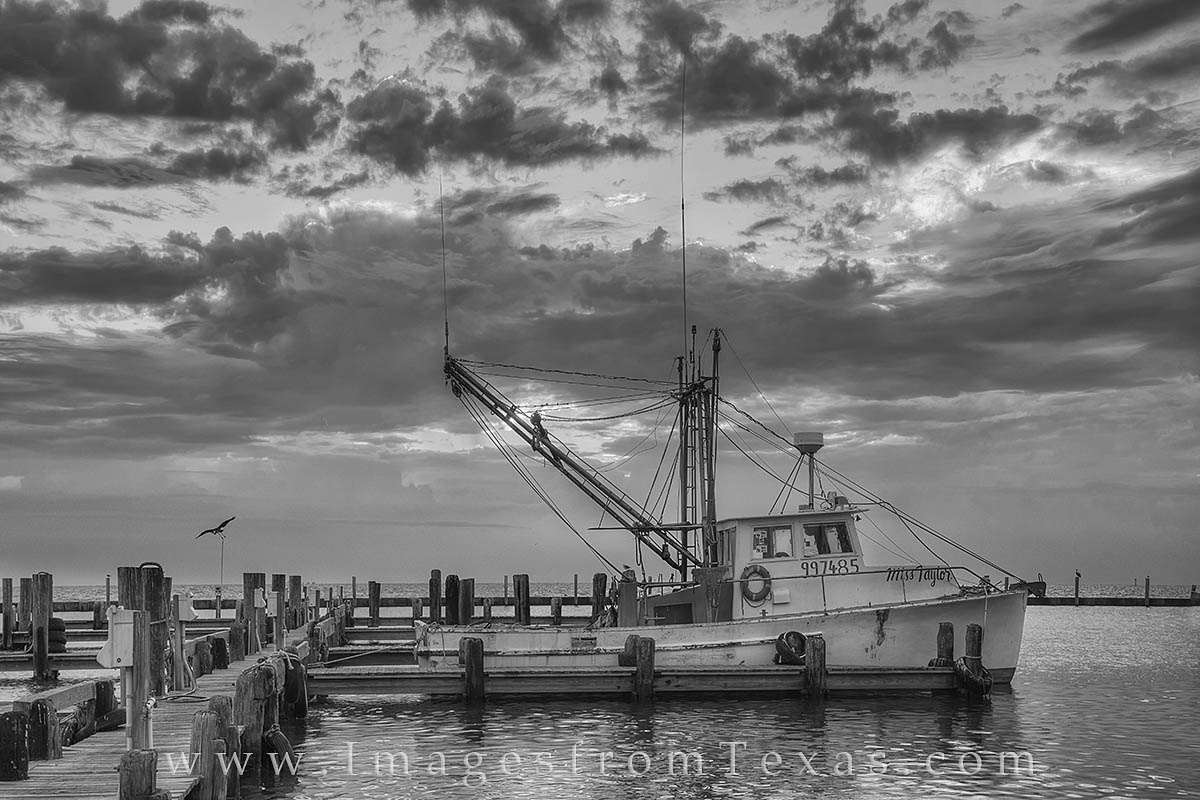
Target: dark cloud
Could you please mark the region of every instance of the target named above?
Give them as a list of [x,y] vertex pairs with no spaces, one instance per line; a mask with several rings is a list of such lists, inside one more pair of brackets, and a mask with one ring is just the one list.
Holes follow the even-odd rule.
[[949,67],[958,61],[965,49],[971,45],[977,43],[977,39],[969,34],[957,34],[951,31],[944,18],[936,24],[928,33],[926,37],[930,44],[922,49],[917,61],[918,68],[924,70]]
[[929,0],[902,0],[889,8],[886,15],[888,22],[892,24],[903,24],[908,22],[917,16],[927,8],[929,4]]
[[557,208],[560,203],[559,196],[552,194],[543,194],[524,192],[497,201],[487,206],[487,213],[503,216],[517,216],[551,210]]
[[338,178],[324,184],[313,184],[301,177],[286,182],[285,191],[288,196],[297,197],[307,197],[319,199],[325,199],[343,191],[365,184],[370,180],[370,173],[365,169],[355,173],[344,173]]
[[696,43],[701,40],[713,40],[719,35],[721,28],[719,23],[704,16],[701,12],[685,6],[676,0],[651,0],[639,4],[635,13],[644,43],[651,45],[665,45],[676,53],[691,54]]
[[1001,16],[1003,18],[1007,18],[1026,8],[1020,3],[1014,3],[1002,9]]
[[21,254],[12,252],[0,255],[0,306],[11,306],[26,302],[57,302],[161,304],[203,284],[207,277],[201,265],[167,256],[152,255],[137,247],[88,253],[75,253],[59,248]]
[[457,110],[443,101],[434,113],[432,102],[420,88],[402,81],[388,80],[348,104],[348,118],[356,124],[349,147],[410,175],[423,171],[432,155],[455,160],[489,159],[512,166],[539,166],[569,160],[584,160],[612,156],[646,156],[657,152],[642,134],[611,133],[585,122],[567,122],[563,113],[547,108],[519,108],[502,80],[495,79],[460,96]]
[[1081,20],[1092,26],[1068,43],[1067,49],[1076,52],[1084,52],[1107,47],[1118,47],[1183,23],[1200,14],[1200,5],[1190,0],[1105,0],[1087,9]]
[[517,37],[515,41],[501,31],[488,36],[466,34],[463,41],[479,68],[515,71],[528,69],[530,57],[545,62],[559,60],[570,41],[568,27],[593,23],[607,17],[611,10],[609,0],[561,0],[556,4],[543,0],[408,0],[408,6],[419,19],[433,19],[448,13],[461,16],[477,12],[509,27]]
[[788,224],[790,218],[786,215],[774,215],[755,222],[739,233],[744,236],[751,236],[769,228],[779,227]]
[[24,194],[23,190],[12,184],[0,180],[0,204],[22,197]]
[[37,167],[31,173],[31,180],[37,183],[67,183],[91,186],[107,186],[119,188],[133,188],[165,183],[179,182],[184,177],[178,173],[158,167],[140,159],[110,159],[87,156],[74,156],[68,165]]
[[127,115],[136,114],[221,121],[247,119],[264,130],[274,145],[301,150],[331,130],[339,106],[336,96],[318,86],[312,63],[268,52],[235,29],[216,23],[213,8],[201,3],[164,0],[144,4],[118,20],[96,7],[9,0],[0,7],[0,84],[15,80],[34,80],[73,111]]
[[622,76],[619,70],[613,66],[609,66],[604,69],[594,81],[594,85],[603,92],[611,97],[629,91],[629,86]]
[[1169,47],[1126,61],[1108,60],[1075,70],[1059,80],[1056,85],[1057,91],[1068,95],[1082,93],[1083,89],[1076,84],[1095,79],[1102,79],[1119,92],[1131,95],[1146,93],[1158,94],[1166,83],[1174,81],[1194,81],[1200,74],[1200,41],[1193,40]]
[[740,202],[774,202],[786,199],[787,195],[786,187],[778,180],[774,178],[769,178],[755,181],[743,179],[727,185],[719,190],[707,192],[703,195],[705,199],[717,201],[728,199]]
[[977,154],[990,146],[1006,139],[1031,134],[1044,125],[1039,117],[1028,114],[1011,114],[1004,105],[978,109],[939,110],[934,113],[912,113],[907,120],[901,123],[897,110],[866,107],[849,107],[834,114],[831,129],[844,134],[846,146],[878,163],[890,164],[919,155],[947,142],[958,141],[971,152]]
[[796,157],[790,156],[776,161],[776,165],[787,170],[791,179],[802,185],[823,188],[828,186],[865,183],[869,181],[869,171],[863,164],[849,163],[828,170],[819,165],[797,166]]
[[255,145],[245,145],[241,147],[215,147],[207,149],[200,148],[177,155],[170,163],[169,170],[189,177],[210,180],[230,180],[245,181],[252,175],[262,170],[267,165],[267,153]]

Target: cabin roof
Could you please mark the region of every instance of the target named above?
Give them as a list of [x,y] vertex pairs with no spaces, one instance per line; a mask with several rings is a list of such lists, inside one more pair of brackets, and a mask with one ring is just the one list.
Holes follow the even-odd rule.
[[777,524],[795,521],[816,521],[833,517],[846,517],[852,514],[861,513],[865,510],[855,506],[843,506],[835,509],[804,509],[794,512],[783,514],[761,515],[748,515],[722,518],[717,521],[716,528],[722,528],[740,522],[771,524]]

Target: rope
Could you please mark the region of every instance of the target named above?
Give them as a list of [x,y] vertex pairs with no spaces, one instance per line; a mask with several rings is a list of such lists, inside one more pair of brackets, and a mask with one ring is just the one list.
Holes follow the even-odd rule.
[[568,375],[626,382],[644,383],[653,385],[668,386],[674,386],[672,382],[663,380],[611,375],[607,374],[535,367],[494,362],[488,362],[465,359],[458,359],[459,363],[472,366],[477,366],[524,370],[534,372]]

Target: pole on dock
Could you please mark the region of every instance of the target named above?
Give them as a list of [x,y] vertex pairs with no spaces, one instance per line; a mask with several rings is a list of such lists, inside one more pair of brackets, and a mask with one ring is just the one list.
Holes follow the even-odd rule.
[[627,570],[618,582],[618,601],[617,605],[618,615],[618,625],[622,627],[629,627],[641,625],[638,612],[637,586],[633,570]]
[[380,623],[381,589],[381,585],[378,581],[371,580],[368,584],[368,595],[369,627],[379,627]]
[[937,666],[952,667],[954,660],[954,627],[952,622],[940,622],[936,642],[937,650],[936,663],[930,666]]
[[562,626],[562,598],[558,596],[551,597],[551,624],[555,626]]
[[437,569],[432,569],[430,574],[429,587],[430,608],[429,609],[429,621],[433,624],[439,624],[443,621],[442,608],[441,585],[441,571]]
[[47,699],[38,699],[33,702],[30,708],[28,734],[29,739],[28,748],[29,760],[36,761],[56,760],[62,758],[62,745],[60,728],[57,711],[53,702]]
[[[233,722],[233,703],[232,698],[226,695],[217,695],[210,698],[208,704],[208,710],[217,716],[217,729],[219,734],[218,738],[224,740],[228,763],[233,763],[232,758],[241,756],[241,748],[240,739],[237,728]],[[240,777],[235,769],[230,771],[224,778],[226,785],[226,792],[219,797],[234,798],[240,797]]]
[[57,673],[51,669],[49,661],[49,627],[52,614],[53,594],[53,579],[51,573],[41,572],[32,576],[32,644],[34,656],[34,680],[53,680]]
[[493,599],[489,597],[485,597],[482,602],[483,607],[482,616],[484,622],[491,622],[493,613]]
[[0,782],[28,780],[29,755],[28,750],[28,717],[24,712],[11,711],[0,714]]
[[634,678],[633,700],[638,703],[649,703],[653,698],[655,651],[655,640],[650,637],[637,637],[637,651]]
[[474,604],[475,600],[474,596],[475,582],[475,578],[464,578],[460,580],[459,591],[459,624],[464,625],[470,625],[474,620]]
[[464,698],[467,704],[474,706],[480,705],[484,702],[485,694],[484,646],[483,639],[475,637],[462,637],[460,641],[460,657],[464,665]]
[[31,629],[33,588],[32,590],[32,578],[21,578],[19,582],[19,601],[17,617],[17,621],[18,625],[17,630],[28,633]]
[[218,715],[211,711],[204,710],[193,713],[190,740],[189,752],[194,758],[190,772],[193,777],[199,778],[199,785],[193,795],[199,800],[222,800],[226,795],[226,779],[220,764],[219,755],[225,755],[226,749]]
[[112,600],[111,587],[111,574],[106,574],[105,589],[105,605],[111,605]]
[[289,617],[287,625],[289,629],[302,628],[304,620],[302,614],[303,603],[302,598],[302,575],[288,575],[288,601]]
[[244,660],[246,652],[246,629],[240,608],[244,601],[238,600],[235,605],[235,615],[229,629],[229,659],[231,663]]
[[506,605],[508,600],[509,594],[509,578],[507,574],[503,576],[503,600]]
[[124,753],[117,768],[119,776],[118,800],[160,800],[160,798],[169,798],[169,792],[156,790],[156,779],[158,758],[156,750],[139,748]]
[[607,593],[607,579],[608,577],[606,573],[595,573],[593,576],[592,587],[592,608],[591,617],[594,622],[605,610],[605,601]]
[[147,655],[151,694],[156,697],[166,695],[165,662],[165,653],[168,636],[169,605],[165,583],[166,579],[162,567],[156,564],[143,564],[139,569],[143,604],[141,608],[149,614],[149,634]]
[[805,673],[809,696],[816,698],[823,698],[828,694],[826,660],[826,644],[822,634],[811,634],[805,637]]
[[577,572],[573,576],[573,582],[572,605],[578,605],[579,601],[579,577]]
[[150,671],[150,621],[151,612],[134,608],[132,630],[132,662],[129,667],[122,669],[122,688],[126,705],[126,732],[127,750],[139,750],[150,746],[149,708],[147,704],[150,697],[151,678]]
[[[965,664],[968,672],[973,676],[978,677],[983,674],[982,647],[984,634],[982,626],[976,623],[971,623],[967,626],[965,646]],[[967,683],[968,693],[972,693],[973,689],[971,683]]]
[[286,598],[286,576],[279,576],[284,578],[283,588],[275,591],[275,605],[274,612],[275,616],[274,629],[274,634],[275,646],[277,650],[282,650],[286,644],[286,623],[287,619]]
[[1145,580],[1145,606],[1148,607],[1150,606],[1150,577],[1146,575]]
[[515,605],[515,623],[521,625],[531,625],[529,574],[515,574],[513,578],[513,590]]
[[2,619],[0,619],[0,649],[7,650],[12,649],[12,635],[14,628],[15,618],[13,606],[13,583],[12,578],[2,578],[2,592],[0,592],[0,603],[2,603]]
[[1076,569],[1074,583],[1074,605],[1077,606],[1079,605],[1081,573]]
[[183,689],[185,677],[184,648],[185,634],[180,609],[181,598],[179,594],[175,594],[172,599],[171,624],[174,634],[172,641],[172,688],[177,692]]
[[448,574],[445,578],[444,598],[445,602],[445,621],[447,625],[455,625],[459,624],[459,610],[460,580],[458,575],[454,574]]
[[423,617],[423,605],[422,598],[418,596],[412,599],[411,616],[412,623],[414,628],[416,627],[416,622]]

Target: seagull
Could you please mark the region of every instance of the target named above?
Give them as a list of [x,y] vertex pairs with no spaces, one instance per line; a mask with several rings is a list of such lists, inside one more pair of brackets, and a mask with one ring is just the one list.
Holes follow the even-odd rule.
[[200,532],[195,538],[197,539],[207,534],[214,534],[223,539],[225,538],[224,529],[228,524],[236,518],[236,516],[226,519],[217,526]]

